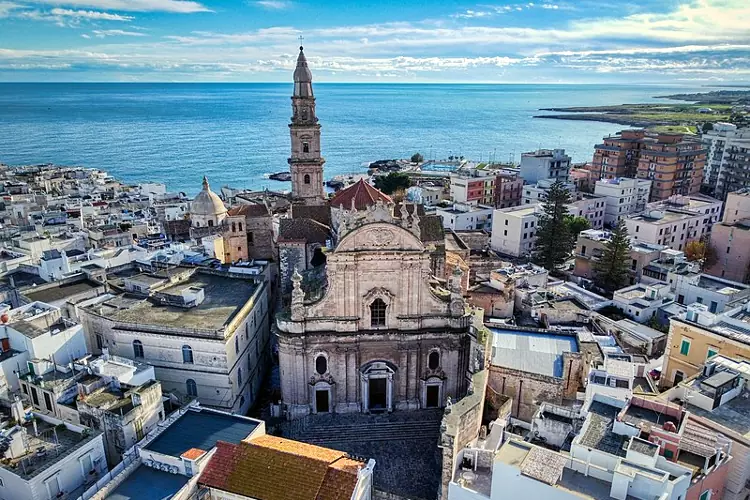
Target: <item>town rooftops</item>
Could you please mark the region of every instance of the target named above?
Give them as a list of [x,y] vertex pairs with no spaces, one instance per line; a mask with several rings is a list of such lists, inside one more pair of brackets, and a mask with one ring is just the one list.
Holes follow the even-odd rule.
[[358,481],[358,470],[365,467],[364,461],[350,457],[346,453],[269,435],[265,435],[235,444],[218,441],[216,452],[200,476],[199,484],[245,497],[267,500],[329,500],[351,498]]
[[81,279],[76,281],[59,283],[55,282],[47,285],[42,285],[26,290],[23,295],[30,300],[50,303],[68,299],[77,295],[92,291],[105,285],[86,279]]
[[626,457],[625,438],[613,432],[613,425],[621,408],[614,406],[596,400],[591,402],[583,429],[577,438],[582,446],[595,449],[617,456],[622,457]]
[[190,478],[181,474],[174,474],[143,465],[141,465],[123,481],[119,484],[115,490],[106,497],[107,500],[132,500],[155,499],[169,499],[182,488],[186,485]]
[[337,192],[330,201],[330,206],[334,208],[343,208],[348,210],[353,207],[357,210],[363,210],[370,206],[374,205],[379,200],[388,203],[392,202],[391,198],[366,182],[363,177],[360,180],[348,187]]
[[179,457],[188,450],[195,449],[209,451],[214,448],[219,441],[238,443],[249,436],[262,422],[245,417],[232,415],[203,408],[199,411],[189,409],[144,448],[151,451],[164,455]]
[[186,308],[173,305],[163,305],[150,298],[133,297],[127,294],[116,295],[102,302],[89,306],[88,310],[118,322],[136,324],[140,327],[157,326],[155,327],[215,332],[227,326],[260,288],[256,281],[201,271],[197,271],[186,280],[160,290],[161,294],[177,294],[187,287],[197,287],[202,288],[204,296],[203,302],[193,307]]
[[564,352],[578,352],[578,344],[575,336],[537,331],[509,330],[490,328],[492,335],[492,355],[491,362],[493,366],[506,368],[553,377],[561,378],[563,374],[563,361],[562,357]]

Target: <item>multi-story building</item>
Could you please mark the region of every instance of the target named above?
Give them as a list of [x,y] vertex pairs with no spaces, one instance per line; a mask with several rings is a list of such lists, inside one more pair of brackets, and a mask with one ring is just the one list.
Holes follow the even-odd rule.
[[[603,230],[589,229],[579,233],[576,244],[575,255],[575,268],[573,274],[579,277],[590,279],[594,279],[595,275],[594,268],[595,262],[601,258],[607,243],[611,238],[611,232]],[[660,251],[667,247],[642,242],[634,242],[630,248],[629,264],[630,284],[640,282],[644,266],[648,266],[651,262],[659,258]]]
[[521,205],[523,184],[524,180],[519,176],[517,171],[512,173],[500,171],[496,178],[494,207],[499,208],[505,208]]
[[674,195],[694,195],[700,192],[707,152],[699,140],[690,136],[682,134],[671,134],[657,133],[645,138],[640,153],[637,176],[640,179],[647,179],[652,181],[650,200],[655,201],[667,199]]
[[701,239],[708,236],[714,223],[718,221],[722,205],[721,201],[699,194],[688,196],[676,196],[661,202],[650,203],[642,213],[626,217],[625,220],[629,235],[634,242],[643,242],[660,245],[664,245],[676,250],[684,250],[688,242]]
[[565,149],[540,149],[533,152],[522,153],[519,174],[526,184],[535,184],[541,180],[547,179],[560,180],[567,183],[571,164],[571,157],[565,154]]
[[494,171],[488,170],[473,169],[471,172],[463,172],[450,175],[450,197],[455,203],[472,204],[493,205],[495,200],[496,178]]
[[688,306],[686,312],[671,318],[669,332],[660,382],[661,387],[670,387],[698,373],[708,359],[718,354],[733,358],[750,359],[750,304],[743,304],[718,314],[710,313],[707,305],[695,303]]
[[651,181],[626,178],[608,178],[597,181],[594,188],[594,193],[606,198],[606,207],[604,219],[604,225],[614,227],[621,218],[634,213],[644,210],[649,200],[651,185]]
[[614,179],[620,177],[635,177],[637,170],[639,157],[646,131],[641,129],[623,130],[612,136],[603,137],[603,143],[595,145],[595,151],[592,162],[591,169],[599,174],[597,178],[606,179]]
[[111,354],[153,365],[164,391],[179,394],[186,400],[197,398],[205,405],[244,414],[256,399],[270,356],[270,335],[267,268],[259,264],[253,267],[231,268],[227,271],[185,268],[179,268],[112,278],[113,287],[126,293],[103,295],[79,310],[91,351],[98,354],[107,348]]
[[[522,204],[526,205],[544,202],[543,201],[547,198],[547,194],[551,187],[556,181],[556,179],[551,178],[547,179],[542,179],[535,183],[531,184],[528,183],[524,184],[522,191]],[[576,193],[574,183],[565,182],[564,187],[570,194],[571,199],[575,199]]]
[[737,281],[744,282],[750,281],[750,188],[727,194],[723,218],[721,222],[714,224],[711,234],[711,245],[716,253],[716,261],[706,270],[710,274]]
[[750,187],[750,174],[747,173],[750,168],[750,128],[744,128],[734,132],[731,137],[728,137],[723,153],[721,166],[716,183],[715,196],[722,199],[730,192]]
[[492,228],[490,244],[492,249],[503,254],[517,257],[529,255],[534,248],[536,226],[540,209],[539,205],[524,205],[522,206],[495,210],[492,219]]
[[31,411],[25,414],[12,416],[17,423],[3,429],[4,450],[0,464],[0,498],[11,500],[19,499],[30,500],[53,500],[63,498],[79,498],[86,489],[95,485],[108,470],[105,455],[102,433],[83,426],[65,422],[40,412]]
[[161,384],[156,380],[153,367],[124,358],[105,354],[99,358],[88,356],[69,364],[48,366],[46,371],[37,370],[22,377],[21,386],[23,394],[28,397],[34,410],[48,413],[59,419],[78,425],[83,425],[103,432],[108,463],[112,468],[122,460],[123,454],[155,427],[164,417]]
[[489,206],[479,205],[473,205],[458,203],[454,203],[452,207],[448,208],[437,208],[436,214],[441,216],[443,221],[443,227],[454,231],[477,230],[489,230],[492,226],[492,220],[493,208]]
[[714,124],[711,130],[703,133],[701,137],[703,143],[707,150],[707,158],[704,175],[703,184],[705,191],[715,196],[723,198],[715,192],[720,172],[722,169],[724,153],[728,138],[732,138],[738,129],[735,124],[719,122]]
[[658,319],[657,316],[659,309],[666,306],[674,301],[674,295],[671,291],[669,284],[665,283],[655,283],[648,285],[638,283],[615,291],[613,295],[613,305],[619,308],[630,318],[639,323],[646,323],[653,319]]

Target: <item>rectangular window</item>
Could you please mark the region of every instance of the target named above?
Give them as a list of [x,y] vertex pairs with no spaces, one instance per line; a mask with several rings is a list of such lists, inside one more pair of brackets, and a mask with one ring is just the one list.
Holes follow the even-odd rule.
[[718,304],[716,301],[711,301],[710,307],[709,309],[711,313],[715,313],[717,312]]
[[707,350],[707,354],[706,359],[709,359],[715,356],[719,353],[719,349],[718,348],[710,347]]
[[586,255],[586,246],[584,245],[582,245],[581,250],[581,255]]
[[686,356],[689,354],[690,346],[691,345],[690,340],[682,338],[680,349],[680,354],[684,356]]
[[697,303],[702,304],[703,302],[703,298],[701,297],[697,297],[696,300]]

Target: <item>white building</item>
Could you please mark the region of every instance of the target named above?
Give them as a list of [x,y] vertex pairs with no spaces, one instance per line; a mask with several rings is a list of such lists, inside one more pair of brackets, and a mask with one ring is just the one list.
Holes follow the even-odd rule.
[[649,285],[638,284],[619,289],[613,293],[613,305],[621,309],[629,317],[639,323],[645,323],[656,317],[659,308],[665,306],[674,301],[674,296],[671,291],[670,285],[666,283],[656,283]]
[[683,251],[689,241],[698,240],[709,233],[713,224],[719,220],[722,207],[722,201],[702,195],[692,195],[690,196],[675,196],[663,201],[648,204],[645,211],[640,214],[626,217],[625,220],[629,235],[634,241],[667,246],[675,250]]
[[62,421],[41,413],[34,412],[21,424],[4,428],[0,434],[8,446],[3,455],[4,460],[0,461],[0,498],[4,500],[54,500],[60,498],[77,498],[88,488],[95,484],[108,470],[106,461],[102,434],[94,430]]
[[258,396],[261,382],[270,358],[270,307],[268,303],[268,285],[264,267],[244,268],[245,273],[239,273],[181,268],[136,275],[117,282],[129,295],[104,295],[78,310],[92,351],[98,354],[106,347],[111,354],[153,365],[164,391],[178,394],[186,400],[198,398],[203,405],[240,413],[246,412]]
[[570,169],[571,157],[565,154],[565,149],[559,149],[550,150],[546,149],[541,149],[534,152],[523,153],[521,157],[520,170],[520,175],[523,179],[525,183],[534,184],[541,180],[546,179],[560,180],[567,183]]
[[594,230],[603,228],[605,213],[605,199],[597,196],[583,193],[579,193],[578,198],[566,206],[570,215],[575,216],[582,217],[588,220]]
[[441,216],[443,220],[443,227],[454,231],[475,230],[490,230],[492,226],[492,220],[493,208],[488,206],[479,205],[475,206],[459,203],[455,203],[451,208],[437,208],[436,214]]
[[492,231],[490,245],[493,250],[500,253],[517,257],[529,255],[533,249],[535,240],[535,233],[537,229],[538,214],[541,209],[538,205],[525,205],[521,206],[495,210],[492,219]]
[[[548,179],[542,179],[533,184],[524,184],[522,191],[522,198],[521,203],[525,205],[530,204],[534,204],[543,202],[547,198],[547,194],[550,188],[558,179],[550,178]],[[564,186],[569,192],[572,200],[576,198],[576,188],[575,184],[565,181]]]
[[606,207],[604,220],[604,224],[610,226],[614,227],[621,218],[632,214],[644,210],[648,201],[651,187],[652,181],[648,180],[625,178],[617,178],[613,179],[603,179],[596,182],[594,192],[597,195],[605,197],[606,201]]

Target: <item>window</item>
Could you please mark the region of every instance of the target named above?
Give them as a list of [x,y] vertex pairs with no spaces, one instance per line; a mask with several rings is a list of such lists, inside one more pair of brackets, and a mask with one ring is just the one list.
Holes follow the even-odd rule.
[[703,302],[703,298],[701,297],[697,297],[696,300],[697,303],[702,304]]
[[197,386],[196,382],[192,379],[187,379],[186,381],[187,395],[193,397],[197,397]]
[[428,361],[428,366],[430,370],[435,370],[439,367],[440,363],[440,354],[436,351],[434,351],[429,354]]
[[715,313],[717,312],[718,304],[716,301],[711,301],[710,307],[709,309],[711,313]]
[[194,362],[193,357],[193,353],[192,348],[188,345],[183,345],[182,347],[182,351],[183,363],[188,363],[192,364]]
[[707,490],[700,494],[699,500],[710,500],[711,496],[711,490]]
[[214,224],[213,220],[209,220],[208,223],[208,227],[213,227],[214,225]]
[[386,322],[386,309],[387,307],[383,300],[377,297],[370,306],[371,314],[371,326],[385,326]]
[[36,388],[35,387],[31,387],[32,396],[33,404],[38,407],[40,403],[39,402],[38,393]]
[[504,230],[504,236],[507,236],[507,230]]
[[134,340],[132,344],[133,346],[133,354],[135,358],[143,358],[144,356],[144,351],[142,343],[140,340]]
[[243,230],[243,225],[240,221],[238,224],[238,229],[241,233]]
[[97,349],[101,350],[103,347],[103,338],[101,334],[96,334],[95,336]]
[[309,153],[309,143],[307,142],[303,142],[303,153]]
[[706,359],[709,359],[715,356],[719,353],[719,349],[717,348],[709,347],[707,350],[707,354]]
[[254,236],[252,232],[248,232],[247,235],[247,241],[248,247],[250,247],[254,246]]
[[237,374],[237,382],[238,386],[241,386],[242,382],[242,371],[241,367],[238,367]]
[[506,226],[510,223],[509,222],[507,219],[504,221]]
[[235,336],[235,350],[236,354],[239,353],[239,337],[237,336]]
[[233,222],[231,224],[231,230],[233,233],[236,232],[236,224],[237,223]]
[[689,352],[691,343],[690,340],[683,338],[681,342],[680,350],[680,354],[684,356],[687,356]]
[[310,176],[309,174],[305,174],[304,177],[304,184],[310,184],[311,182]]
[[327,371],[327,360],[325,356],[323,355],[318,355],[315,361],[315,368],[317,373],[321,375],[325,374]]

